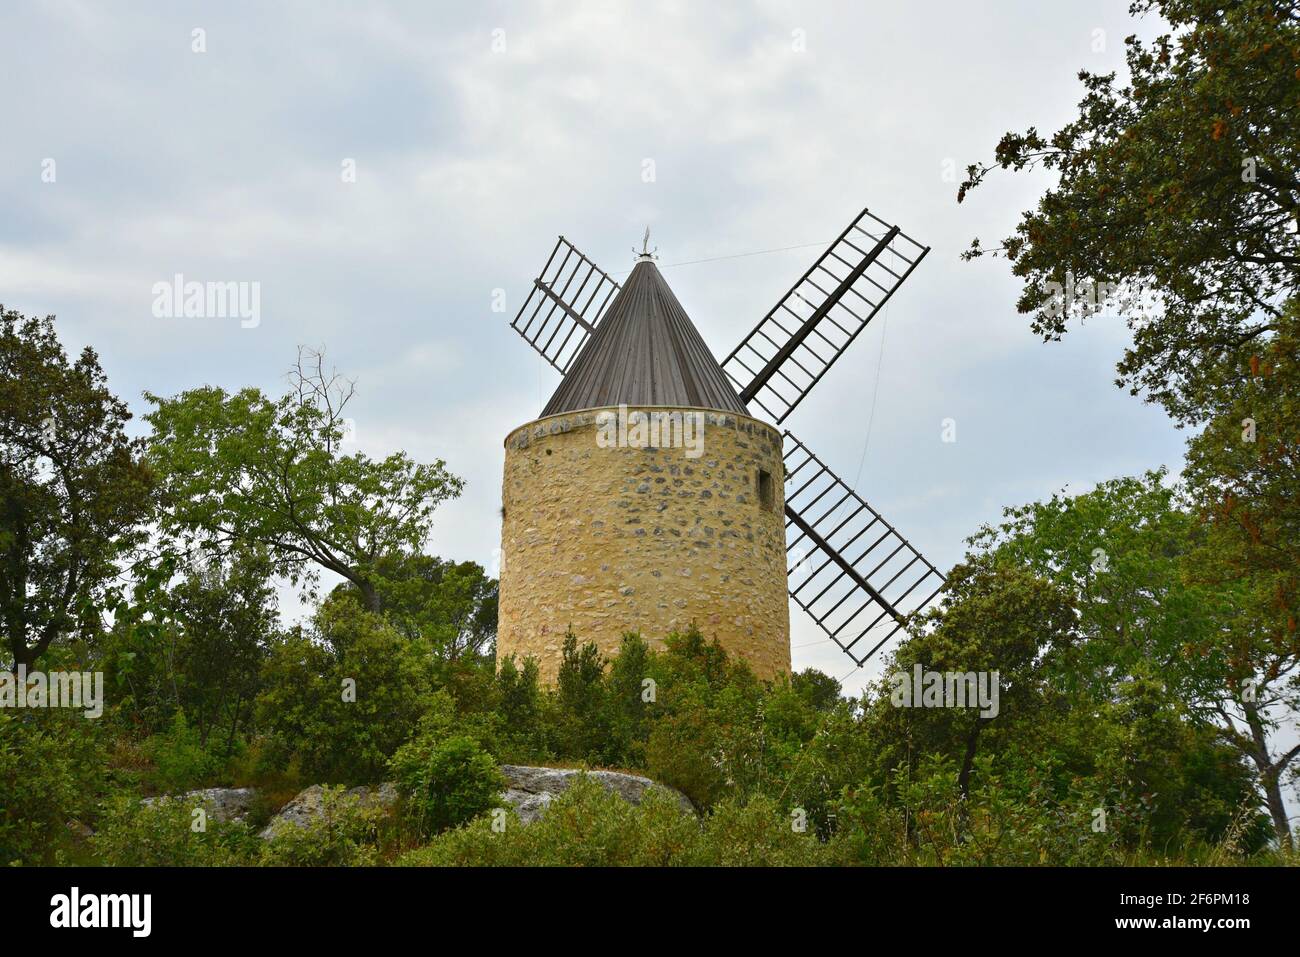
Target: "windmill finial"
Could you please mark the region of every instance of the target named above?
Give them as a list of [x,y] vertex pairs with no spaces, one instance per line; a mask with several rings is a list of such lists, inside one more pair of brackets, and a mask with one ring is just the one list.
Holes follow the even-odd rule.
[[642,248],[639,252],[633,249],[637,262],[646,261],[653,261],[656,259],[657,247],[652,251],[649,247],[650,228],[647,225],[644,236]]

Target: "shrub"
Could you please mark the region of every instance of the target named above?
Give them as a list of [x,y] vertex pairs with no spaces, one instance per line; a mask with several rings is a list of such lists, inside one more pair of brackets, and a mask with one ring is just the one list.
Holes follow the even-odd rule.
[[438,741],[422,734],[398,750],[390,765],[417,831],[422,835],[434,834],[472,820],[500,803],[499,794],[507,785],[493,758],[469,737],[458,735]]
[[280,822],[262,848],[258,863],[267,866],[367,866],[379,863],[378,846],[390,815],[387,811],[374,805],[365,805],[347,796],[342,786],[324,788],[320,815],[302,826],[286,821]]
[[202,744],[198,730],[190,727],[183,712],[177,709],[167,732],[148,739],[145,750],[153,764],[153,771],[146,776],[146,783],[159,793],[178,793],[203,787],[221,770],[222,760],[208,751]]
[[13,713],[0,709],[0,865],[53,863],[73,843],[66,823],[91,815],[103,780],[103,760],[98,727],[81,714],[54,709]]
[[1094,831],[1092,809],[1100,800],[1084,787],[1065,801],[1053,796],[1043,783],[1025,780],[1016,772],[993,773],[994,761],[988,756],[976,759],[976,784],[967,800],[961,796],[955,763],[943,756],[922,757],[910,778],[899,768],[896,801],[886,804],[879,791],[868,786],[846,794],[838,807],[839,829],[831,841],[833,855],[844,862],[869,865],[952,866],[970,865],[1019,866],[1046,864],[1061,866],[1088,866],[1126,863],[1115,831]]
[[492,818],[482,817],[461,828],[444,832],[424,848],[404,854],[397,862],[400,866],[657,866],[678,863],[699,837],[699,824],[670,794],[649,791],[639,806],[630,805],[585,775],[578,775],[563,794],[554,800],[539,820],[524,826],[512,812],[505,819],[505,829],[494,829]]
[[258,794],[259,815],[264,804],[272,812],[290,802],[307,784],[302,777],[300,757],[289,752],[280,740],[264,737],[256,737],[228,764],[232,787],[253,787]]
[[832,859],[810,828],[802,834],[792,827],[792,821],[771,798],[760,798],[745,805],[728,801],[702,822],[685,811],[673,796],[663,791],[649,790],[639,805],[629,804],[589,778],[580,775],[537,821],[525,827],[511,814],[503,831],[485,817],[441,835],[425,847],[401,856],[398,866],[798,866],[828,863]]
[[379,616],[366,612],[344,595],[331,597],[315,616],[316,636],[294,633],[283,637],[271,651],[263,671],[263,689],[257,700],[257,726],[278,742],[284,756],[297,755],[306,778],[333,783],[369,784],[379,780],[395,750],[406,741],[427,706],[432,688],[430,650],[418,640],[406,639]]
[[721,797],[726,787],[726,778],[710,746],[716,729],[707,712],[701,710],[661,717],[654,725],[646,746],[646,766],[651,777],[681,791],[688,796],[697,807],[708,808]]
[[241,822],[223,822],[196,815],[196,811],[203,808],[203,801],[196,799],[161,798],[146,804],[126,795],[117,795],[108,801],[96,832],[90,839],[91,850],[99,863],[110,866],[217,866],[246,865],[256,859],[260,842],[251,828]]
[[811,866],[827,863],[829,859],[810,821],[806,821],[803,830],[797,830],[795,815],[785,813],[773,798],[760,795],[744,805],[733,799],[722,802],[706,820],[701,839],[682,863],[698,866]]

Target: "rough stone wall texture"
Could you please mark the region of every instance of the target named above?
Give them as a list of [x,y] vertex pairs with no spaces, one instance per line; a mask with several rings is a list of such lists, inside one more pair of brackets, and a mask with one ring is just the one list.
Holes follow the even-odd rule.
[[[581,642],[592,641],[609,657],[617,652],[624,632],[637,631],[654,646],[668,634],[696,624],[707,638],[715,637],[729,653],[745,658],[760,678],[790,671],[781,437],[773,427],[755,419],[722,412],[704,412],[702,454],[691,459],[683,448],[599,447],[598,409],[547,417],[517,429],[506,440],[497,658],[535,656],[543,681],[555,681],[565,632],[571,626]],[[760,500],[759,470],[772,476],[767,502]]]

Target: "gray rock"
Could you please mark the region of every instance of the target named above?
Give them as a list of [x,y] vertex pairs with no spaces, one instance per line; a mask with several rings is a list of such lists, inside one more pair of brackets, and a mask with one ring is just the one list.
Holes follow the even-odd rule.
[[538,819],[554,799],[554,795],[546,792],[534,793],[513,788],[508,788],[502,795],[503,799],[513,807],[521,823],[528,824]]
[[[556,797],[568,788],[580,770],[505,765],[500,768],[507,781],[507,788],[502,795],[503,800],[513,808],[523,824],[531,823],[540,817]],[[686,812],[696,813],[689,799],[678,791],[641,776],[608,771],[585,772],[612,793],[634,805],[640,803],[647,791],[654,789],[673,796]],[[288,826],[304,827],[322,815],[324,786],[314,785],[302,791],[277,814],[260,833],[263,839],[272,839],[281,828]],[[374,805],[387,810],[395,805],[399,796],[395,784],[385,783],[372,787],[356,787],[344,792],[344,798],[364,807]]]
[[[323,815],[325,787],[321,785],[314,785],[303,790],[276,815],[259,834],[264,839],[272,839],[285,826],[305,827]],[[351,788],[343,793],[343,799],[362,807],[378,807],[386,810],[393,807],[399,798],[396,788],[392,783],[385,783],[375,786],[362,786]]]
[[[554,798],[566,790],[577,775],[584,773],[580,770],[504,765],[500,768],[509,785],[502,798],[514,807],[521,821],[525,824],[537,819],[545,810]],[[674,797],[685,811],[695,814],[695,808],[684,794],[650,779],[641,776],[603,770],[584,772],[592,779],[598,782],[610,792],[634,805],[638,805],[651,788]]]
[[146,806],[151,806],[161,801],[177,800],[189,804],[201,799],[210,818],[222,822],[243,820],[250,810],[257,793],[254,788],[210,788],[188,792],[180,795],[144,799],[141,803]]

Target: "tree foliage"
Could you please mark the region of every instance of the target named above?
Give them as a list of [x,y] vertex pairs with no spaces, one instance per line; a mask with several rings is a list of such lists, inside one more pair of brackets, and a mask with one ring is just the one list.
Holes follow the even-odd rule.
[[143,538],[142,524],[150,514],[153,477],[141,460],[141,442],[127,438],[125,427],[131,417],[124,404],[109,391],[97,354],[88,347],[70,362],[54,331],[53,317],[26,317],[0,306],[0,622],[8,655],[14,663],[31,667],[55,640],[99,631],[105,590],[120,570],[119,563]]
[[361,608],[357,602],[337,597],[321,606],[308,632],[297,628],[279,639],[270,651],[262,676],[263,687],[256,703],[256,726],[273,741],[282,760],[297,759],[303,772],[315,780],[329,783],[368,784],[380,780],[393,752],[410,737],[427,708],[434,689],[430,657],[425,646],[409,641],[380,617]]
[[170,399],[147,395],[156,408],[145,417],[154,428],[149,457],[161,477],[166,508],[161,519],[165,529],[220,553],[237,546],[267,549],[276,571],[296,580],[312,580],[323,568],[355,585],[369,611],[379,610],[380,563],[391,556],[419,554],[428,539],[437,505],[458,495],[463,485],[440,461],[420,465],[399,451],[377,461],[358,451],[345,454],[343,444],[347,425],[343,413],[352,394],[351,384],[325,371],[321,354],[304,352],[290,375],[291,390],[274,401],[253,387],[231,394],[217,387],[203,386]]
[[1018,171],[1042,167],[1060,178],[1022,218],[1011,236],[991,247],[975,241],[966,256],[1005,255],[1025,282],[1018,309],[1033,315],[1032,328],[1049,341],[1063,336],[1072,317],[1081,319],[1103,307],[1082,297],[1067,305],[1056,294],[1069,272],[1075,283],[1111,283],[1121,287],[1115,302],[1133,330],[1134,340],[1118,367],[1118,383],[1161,403],[1178,422],[1203,422],[1214,380],[1245,346],[1263,351],[1288,300],[1300,293],[1300,136],[1294,117],[1300,98],[1300,10],[1291,0],[1138,0],[1131,8],[1136,15],[1157,10],[1173,29],[1150,43],[1126,39],[1128,80],[1121,85],[1114,74],[1079,73],[1085,91],[1078,117],[1050,136],[1033,129],[1003,136],[990,163],[972,163],[957,196],[960,203],[998,167]]

